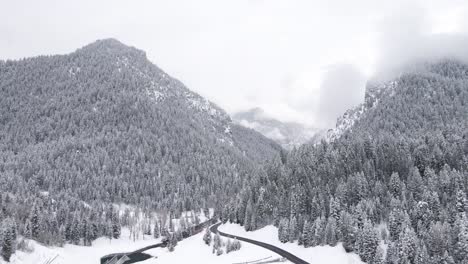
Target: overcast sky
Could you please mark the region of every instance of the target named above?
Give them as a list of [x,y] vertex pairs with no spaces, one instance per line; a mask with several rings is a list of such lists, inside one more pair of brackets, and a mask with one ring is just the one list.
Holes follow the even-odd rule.
[[439,56],[452,55],[463,56],[468,46],[464,33],[468,30],[468,25],[463,17],[468,11],[467,0],[393,0],[389,1],[367,0],[231,0],[135,0],[131,1],[109,0],[51,1],[0,0],[0,59],[14,59],[44,54],[68,53],[95,40],[112,37],[146,51],[149,59],[171,75],[181,80],[191,89],[213,101],[231,113],[253,107],[261,107],[268,113],[283,121],[297,121],[321,127],[330,127],[338,115],[362,101],[366,80],[377,72],[398,66],[410,57]]

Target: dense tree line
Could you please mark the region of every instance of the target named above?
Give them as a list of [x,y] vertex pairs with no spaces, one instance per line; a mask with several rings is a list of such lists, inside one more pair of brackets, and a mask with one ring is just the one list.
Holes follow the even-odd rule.
[[[336,140],[313,145],[305,145],[282,157],[278,157],[244,182],[244,188],[231,203],[219,207],[224,220],[240,223],[248,230],[254,230],[272,223],[278,226],[278,239],[283,242],[294,241],[307,247],[319,245],[337,245],[340,241],[347,251],[355,251],[366,263],[468,263],[467,219],[468,207],[467,197],[468,183],[468,65],[449,60],[429,65],[424,71],[407,73],[399,77],[393,90],[381,91],[377,97],[366,97],[368,110],[354,125]],[[379,244],[383,240],[386,246]]]

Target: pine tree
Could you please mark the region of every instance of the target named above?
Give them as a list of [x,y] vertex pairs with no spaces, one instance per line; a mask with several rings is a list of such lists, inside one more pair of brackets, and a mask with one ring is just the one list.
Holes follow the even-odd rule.
[[157,239],[158,238],[160,237],[160,230],[159,226],[158,221],[155,221],[155,223],[153,231],[153,237]]
[[288,238],[290,242],[294,242],[297,238],[297,221],[295,216],[293,216],[290,221],[289,224],[289,229],[288,227],[289,234]]
[[457,224],[456,224],[458,228],[457,241],[455,247],[455,257],[456,255],[457,260],[461,261],[467,259],[468,259],[468,218],[466,214],[467,213],[461,213],[459,218],[457,220]]
[[213,240],[213,253],[218,253],[220,248],[222,247],[222,243],[220,235],[217,233],[216,233]]
[[390,242],[389,246],[388,247],[386,256],[385,261],[386,264],[400,264],[399,259],[398,249],[396,243],[397,242]]
[[421,242],[419,246],[418,245],[416,253],[415,255],[414,264],[426,264],[430,263],[430,257],[427,250],[425,243]]
[[39,209],[37,204],[38,203],[34,204],[29,219],[30,225],[31,223],[30,229],[31,227],[31,238],[36,240],[39,239],[40,229]]
[[372,260],[371,262],[370,260],[370,264],[384,264],[384,253],[383,249],[379,246],[378,246],[374,256]]
[[203,237],[203,242],[204,240],[205,244],[209,246],[211,243],[212,237],[211,232],[209,228],[210,227],[207,227],[205,233]]
[[252,223],[253,208],[251,199],[249,199],[245,210],[244,227],[245,230],[247,231],[251,231],[253,230],[251,225]]
[[343,246],[347,252],[354,250],[354,246],[356,239],[356,235],[357,225],[355,222],[352,214],[343,211],[341,214],[340,219],[339,225],[340,233],[342,237],[341,241],[343,242]]
[[8,222],[2,225],[3,232],[1,249],[1,254],[4,260],[8,262],[9,262],[10,258],[13,253],[14,247],[14,243],[13,236],[11,232],[11,229]]
[[147,226],[146,224],[144,234],[147,235],[151,236],[152,234],[151,227],[151,223],[147,223]]
[[411,227],[407,226],[402,232],[399,237],[397,244],[399,257],[399,261],[402,263],[407,264],[413,263],[414,258],[414,254],[416,250],[417,243],[417,239],[416,235]]
[[336,230],[337,230],[336,222],[335,218],[331,217],[329,217],[325,228],[325,242],[326,244],[331,246],[335,246],[337,242]]
[[314,225],[314,242],[313,246],[320,245],[324,245],[324,232],[325,230],[324,221],[322,217],[319,217],[315,220]]
[[401,194],[402,186],[401,180],[400,179],[398,173],[392,173],[389,184],[389,189],[391,193],[395,198],[399,198]]
[[358,254],[364,262],[369,262],[373,260],[375,256],[379,241],[377,233],[370,222],[371,221],[366,221],[362,230],[358,234],[355,247]]
[[311,227],[312,227],[309,221],[306,220],[303,227],[303,231],[301,235],[302,239],[302,242],[305,248],[309,247],[312,245],[312,241],[311,240],[313,239]]
[[330,200],[330,216],[334,218],[336,220],[334,221],[339,221],[340,214],[341,212],[341,208],[339,199],[335,198],[332,197]]
[[29,219],[27,219],[25,223],[23,234],[25,238],[30,238],[28,239],[32,238],[32,230],[31,223]]
[[458,213],[464,213],[467,207],[468,203],[467,201],[465,192],[462,190],[458,190],[456,194],[456,208]]
[[174,233],[170,233],[169,237],[168,240],[169,238],[168,247],[167,245],[169,252],[173,252],[175,248],[176,242],[176,241]]
[[232,250],[230,251],[236,251],[241,249],[241,243],[236,237],[232,243]]
[[111,221],[112,225],[112,236],[114,239],[118,239],[120,237],[121,233],[121,226],[119,222],[118,216],[114,215],[113,216]]
[[105,234],[106,236],[110,241],[113,237],[113,226],[110,220],[108,220],[105,226]]
[[280,242],[285,243],[289,241],[289,222],[286,218],[282,218],[280,221],[278,231],[278,237],[280,241]]
[[78,215],[77,217],[76,215],[73,221],[71,235],[71,242],[76,245],[79,245],[80,243],[81,236],[80,224],[78,219]]
[[446,264],[455,264],[455,262],[452,256],[449,255],[448,251],[445,251],[441,261],[441,263]]
[[232,244],[230,239],[228,238],[226,245],[226,252],[227,254],[231,252],[232,250]]
[[65,228],[64,225],[59,226],[58,243],[61,248],[66,242],[65,232]]
[[400,209],[396,208],[394,208],[390,213],[388,223],[389,226],[390,238],[393,241],[397,241],[398,237],[402,230],[402,227],[404,219],[403,218],[404,216]]

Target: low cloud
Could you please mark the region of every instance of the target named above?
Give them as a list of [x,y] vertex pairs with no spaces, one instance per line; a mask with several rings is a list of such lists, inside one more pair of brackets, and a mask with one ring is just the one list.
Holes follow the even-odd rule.
[[320,87],[319,96],[319,105],[316,114],[317,126],[322,128],[333,127],[337,118],[343,114],[347,110],[357,105],[363,101],[366,79],[364,75],[354,66],[349,64],[331,66],[324,76]]
[[[421,6],[415,5],[406,5],[398,10],[395,15],[385,17],[379,25],[377,29],[379,33],[378,42],[378,55],[376,59],[375,74],[374,78],[386,80],[393,77],[403,71],[412,64],[419,62],[429,62],[438,60],[444,58],[453,58],[468,62],[468,36],[466,31],[463,13],[457,13],[455,7],[449,9],[450,17],[445,17],[446,24],[436,25],[437,19],[429,12]],[[459,3],[459,10],[463,10],[463,4]]]

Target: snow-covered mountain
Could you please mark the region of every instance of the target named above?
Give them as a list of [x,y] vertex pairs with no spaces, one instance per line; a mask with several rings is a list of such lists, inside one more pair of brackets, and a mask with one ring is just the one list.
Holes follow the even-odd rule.
[[233,116],[233,120],[237,123],[246,127],[251,128],[261,133],[265,136],[276,141],[286,149],[291,149],[300,145],[314,140],[320,136],[320,130],[316,128],[293,122],[282,122],[270,116],[261,108],[254,108],[247,111],[235,113]]
[[[367,85],[364,102],[358,106],[345,112],[343,116],[338,119],[335,129],[329,130],[326,137],[327,141],[333,141],[340,137],[348,132],[369,133],[373,134],[382,133],[392,133],[396,131],[413,136],[417,133],[434,133],[442,127],[441,122],[446,127],[455,131],[460,129],[459,124],[466,120],[466,111],[453,111],[454,103],[459,103],[458,95],[466,88],[466,81],[468,74],[468,66],[462,62],[454,59],[443,59],[438,61],[420,62],[407,66],[405,71],[387,81],[369,81]],[[451,88],[455,87],[455,92],[451,91],[451,93],[444,91],[447,87]]]
[[351,130],[354,124],[360,119],[371,109],[377,106],[382,97],[389,96],[393,96],[393,95],[398,84],[398,81],[394,80],[390,81],[381,83],[377,82],[370,82],[367,84],[364,102],[354,108],[347,110],[342,116],[338,118],[335,128],[329,130],[326,135],[326,141],[333,141],[340,137],[344,133]]
[[[11,217],[20,228],[19,236],[28,218],[21,215],[35,215],[34,219],[54,223],[31,237],[44,244],[58,244],[59,235],[52,238],[46,234],[58,234],[58,228],[74,221],[91,221],[100,227],[106,226],[98,213],[93,211],[107,203],[123,203],[155,210],[165,210],[175,214],[182,211],[207,207],[218,208],[231,197],[237,196],[244,179],[255,173],[256,167],[268,160],[279,155],[281,146],[257,132],[234,123],[224,110],[189,89],[148,60],[144,52],[113,39],[98,40],[67,55],[42,56],[14,61],[0,61],[0,193],[8,193],[15,198],[2,218]],[[75,242],[85,238],[72,238],[68,236],[66,240]],[[98,235],[106,233],[103,228],[96,231]],[[24,207],[31,211],[24,213]],[[107,213],[109,219],[112,213]]]

